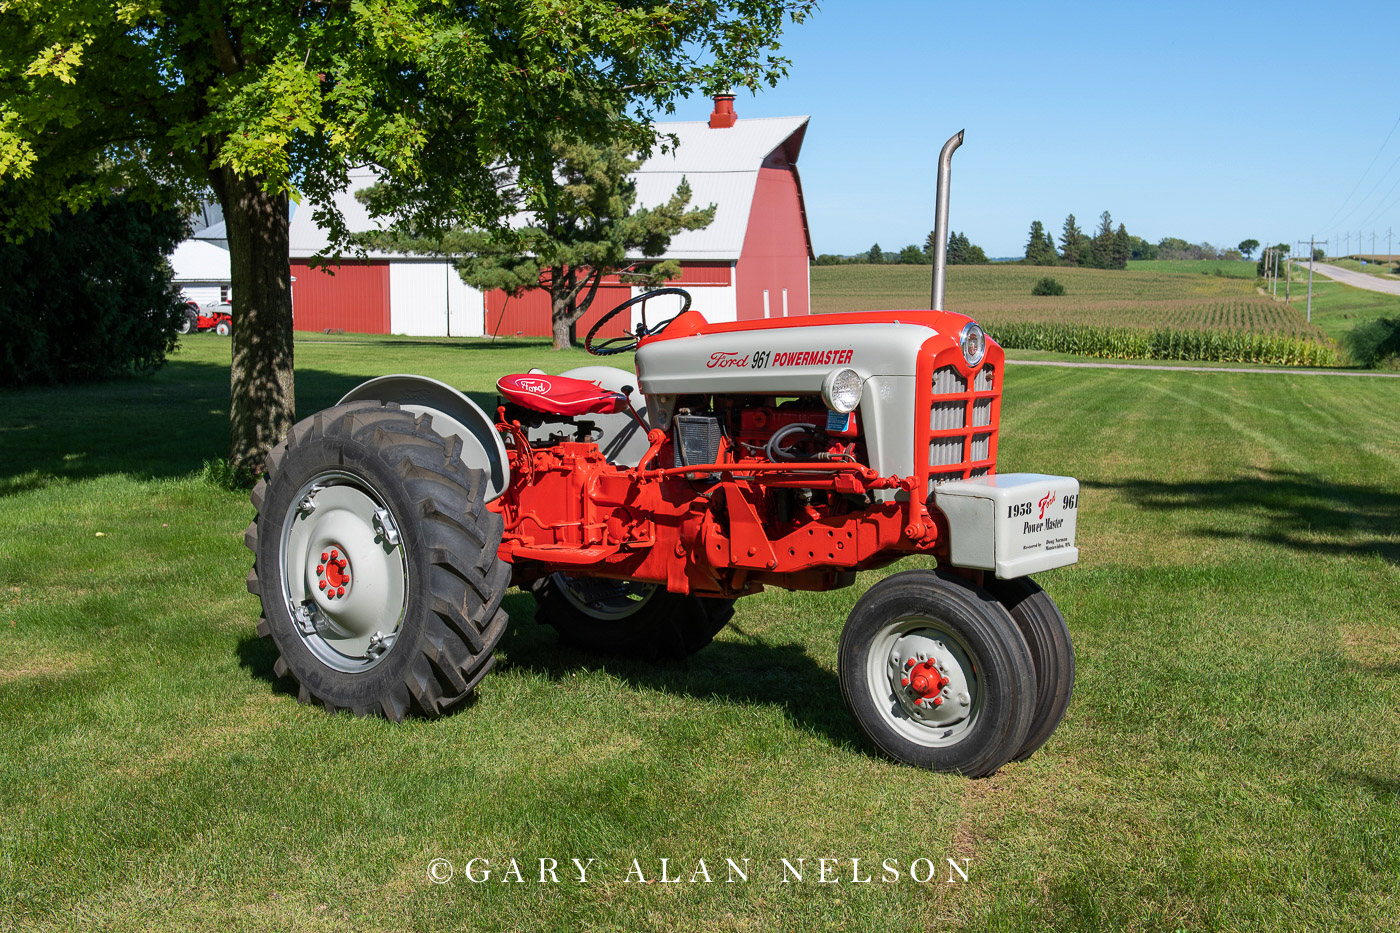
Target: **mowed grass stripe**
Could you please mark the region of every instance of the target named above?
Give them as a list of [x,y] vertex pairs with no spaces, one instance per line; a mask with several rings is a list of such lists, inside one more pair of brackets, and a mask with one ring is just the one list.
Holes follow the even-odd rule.
[[[226,342],[196,337],[156,380],[99,388],[5,393],[0,411],[0,630],[0,852],[0,927],[60,930],[607,929],[705,930],[922,928],[933,915],[952,927],[1016,929],[1377,929],[1388,923],[1400,868],[1395,777],[1400,659],[1389,593],[1400,591],[1400,437],[1387,425],[1400,393],[1388,380],[1029,368],[1007,370],[1000,467],[1076,474],[1082,481],[1081,566],[1042,577],[1069,617],[1080,657],[1076,696],[1063,727],[1039,755],[982,783],[914,771],[873,757],[850,724],[836,688],[835,639],[860,588],[815,595],[769,591],[741,602],[736,624],[686,664],[668,668],[563,651],[520,593],[506,597],[515,624],[476,705],[442,721],[389,724],[308,710],[270,676],[271,652],[251,633],[258,607],[245,592],[247,497],[210,487],[196,473],[225,443]],[[487,402],[496,376],[538,365],[557,372],[583,361],[541,344],[357,339],[297,346],[303,412],[331,403],[351,384],[382,372],[417,371],[460,385]],[[970,857],[970,884],[850,884],[850,858]],[[538,876],[538,856],[597,858],[589,885],[500,884],[500,859],[519,858],[527,880]],[[654,882],[661,857],[687,878],[704,856],[716,884],[623,884],[633,856]],[[459,873],[473,855],[493,859],[493,881],[472,886]],[[723,884],[723,856],[752,858],[749,884]],[[440,888],[426,881],[426,861],[449,857],[460,875]],[[808,883],[782,885],[780,858],[806,858]],[[812,884],[818,857],[840,858],[840,885]]]

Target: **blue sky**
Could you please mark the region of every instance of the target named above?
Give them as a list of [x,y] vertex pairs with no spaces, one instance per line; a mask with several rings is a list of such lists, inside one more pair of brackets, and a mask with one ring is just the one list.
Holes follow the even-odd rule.
[[[1057,233],[1068,212],[1088,229],[1105,208],[1131,232],[1154,242],[1167,235],[1231,246],[1246,238],[1277,242],[1351,229],[1377,230],[1380,251],[1386,226],[1400,227],[1400,130],[1394,134],[1367,175],[1362,175],[1400,115],[1395,49],[1400,45],[1400,9],[1392,3],[1352,3],[1330,14],[1324,5],[958,3],[826,1],[822,11],[785,34],[783,51],[793,62],[789,79],[755,98],[742,90],[735,105],[741,117],[811,114],[812,120],[799,163],[816,251],[853,254],[878,241],[885,251],[923,241],[932,224],[937,152],[948,135],[965,127],[967,139],[955,157],[950,225],[996,256],[1021,254],[1033,218]],[[699,119],[709,113],[705,101],[681,101],[673,119]],[[1356,210],[1336,210],[1355,187]]]

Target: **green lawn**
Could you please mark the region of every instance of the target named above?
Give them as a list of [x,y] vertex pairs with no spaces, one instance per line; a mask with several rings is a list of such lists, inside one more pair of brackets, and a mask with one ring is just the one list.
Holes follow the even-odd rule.
[[[1042,576],[1067,616],[1078,647],[1078,689],[1062,728],[1037,756],[981,782],[917,771],[872,756],[842,707],[834,665],[839,627],[862,587],[818,596],[770,591],[741,602],[735,624],[686,664],[666,668],[564,652],[519,593],[506,598],[514,625],[476,704],[444,720],[396,725],[302,708],[253,630],[259,609],[246,591],[248,499],[200,480],[201,463],[224,452],[228,342],[200,335],[152,380],[0,394],[0,899],[0,930],[928,930],[1374,930],[1393,927],[1400,883],[1400,637],[1392,599],[1400,591],[1399,380],[1286,375],[1008,368],[1000,469],[1072,473],[1083,481],[1080,566]],[[364,378],[392,371],[422,371],[489,398],[496,375],[537,365],[557,371],[584,360],[531,342],[316,337],[298,342],[298,402],[307,414]],[[586,883],[537,884],[540,857],[594,859]],[[687,880],[703,857],[716,883],[657,883],[661,859]],[[470,858],[492,859],[492,881],[473,885],[462,874]],[[933,883],[910,882],[907,867],[921,857],[941,866]],[[450,884],[429,884],[427,864],[440,856],[456,867]],[[748,883],[726,883],[725,858],[751,859]],[[782,859],[805,859],[805,883],[782,884]],[[817,884],[818,858],[837,859],[838,884]],[[967,859],[968,881],[947,882],[946,858]],[[880,859],[897,860],[903,881],[881,884]],[[500,883],[512,856],[529,883]],[[623,881],[635,857],[650,884]],[[851,884],[851,858],[876,880]]]

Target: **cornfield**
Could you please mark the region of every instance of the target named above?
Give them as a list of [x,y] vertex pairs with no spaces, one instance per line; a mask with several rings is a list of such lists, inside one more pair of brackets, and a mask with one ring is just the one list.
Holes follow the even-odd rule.
[[1319,340],[1282,333],[1192,329],[1116,327],[1058,323],[1017,322],[987,325],[988,332],[1003,348],[1037,350],[1114,359],[1199,361],[1318,366],[1338,366],[1340,361],[1336,347]]
[[[1155,263],[1122,271],[1010,265],[956,266],[949,268],[946,308],[975,318],[1004,348],[1036,350],[1119,359],[1265,363],[1284,365],[1337,366],[1342,363],[1335,343],[1295,307],[1259,294],[1253,279],[1164,271]],[[812,268],[812,307],[815,312],[927,308],[930,271],[926,266],[837,266]],[[1050,273],[1067,287],[1067,295],[1052,297],[1030,295],[1036,278]]]

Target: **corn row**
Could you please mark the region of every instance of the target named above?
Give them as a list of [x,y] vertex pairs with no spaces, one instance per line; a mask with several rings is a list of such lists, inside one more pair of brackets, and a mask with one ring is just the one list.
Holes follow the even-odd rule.
[[1111,359],[1165,360],[1317,366],[1339,366],[1339,355],[1336,346],[1321,341],[1274,333],[1254,333],[1231,330],[1146,329],[1054,323],[1006,323],[987,325],[988,333],[1006,349],[1038,350]]

